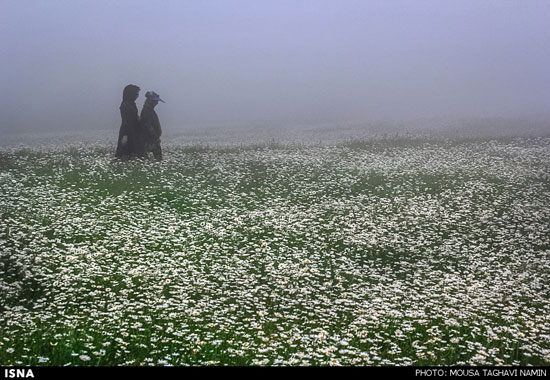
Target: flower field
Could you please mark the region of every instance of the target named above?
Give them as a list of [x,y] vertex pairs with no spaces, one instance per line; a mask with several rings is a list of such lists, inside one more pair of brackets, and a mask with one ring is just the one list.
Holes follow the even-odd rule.
[[313,365],[550,365],[550,137],[492,139],[386,139],[352,140],[326,145],[261,144],[222,146],[167,144],[162,163],[153,160],[115,161],[111,144],[72,145],[54,144],[34,148],[0,147],[0,365],[177,365]]

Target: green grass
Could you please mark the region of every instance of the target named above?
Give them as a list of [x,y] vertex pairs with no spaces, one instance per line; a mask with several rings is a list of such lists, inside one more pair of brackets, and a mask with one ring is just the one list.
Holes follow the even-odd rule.
[[550,245],[549,139],[461,140],[393,139],[348,141],[336,146],[267,144],[232,147],[174,146],[165,150],[165,161],[115,161],[109,148],[99,145],[83,149],[7,150],[0,155],[1,222],[0,227],[0,365],[368,365],[547,365],[550,359],[548,253]]

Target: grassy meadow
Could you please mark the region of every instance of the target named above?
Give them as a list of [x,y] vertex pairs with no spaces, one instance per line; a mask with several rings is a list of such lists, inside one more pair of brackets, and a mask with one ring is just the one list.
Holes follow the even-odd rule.
[[550,138],[460,139],[396,138],[353,139],[331,144],[248,144],[236,145],[166,144],[163,162],[150,160],[114,161],[114,146],[104,143],[29,147],[7,146],[0,148],[0,365],[102,365],[145,366],[220,365],[314,366],[337,365],[550,365]]

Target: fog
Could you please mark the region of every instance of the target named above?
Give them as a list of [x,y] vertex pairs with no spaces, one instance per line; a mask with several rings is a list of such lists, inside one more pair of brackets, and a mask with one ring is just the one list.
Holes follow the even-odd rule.
[[1,132],[28,131],[118,130],[120,123],[119,107],[124,85],[138,84],[142,90],[137,105],[141,108],[146,90],[154,90],[167,102],[156,107],[164,129],[170,132],[213,126],[258,125],[270,127],[351,123],[389,123],[417,125],[427,119],[434,125],[446,125],[465,120],[518,120],[517,124],[502,122],[522,129],[522,119],[547,128],[550,118],[550,51],[548,47],[550,6],[548,1],[411,0],[371,1],[279,0],[275,1],[215,0],[144,1],[2,0],[0,4],[0,55],[2,59],[0,103]]

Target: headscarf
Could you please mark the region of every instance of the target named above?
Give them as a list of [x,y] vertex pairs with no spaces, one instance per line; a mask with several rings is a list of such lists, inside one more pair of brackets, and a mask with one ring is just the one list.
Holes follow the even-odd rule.
[[123,102],[127,101],[131,102],[135,102],[136,95],[139,93],[140,89],[137,85],[129,84],[124,88],[123,93]]

